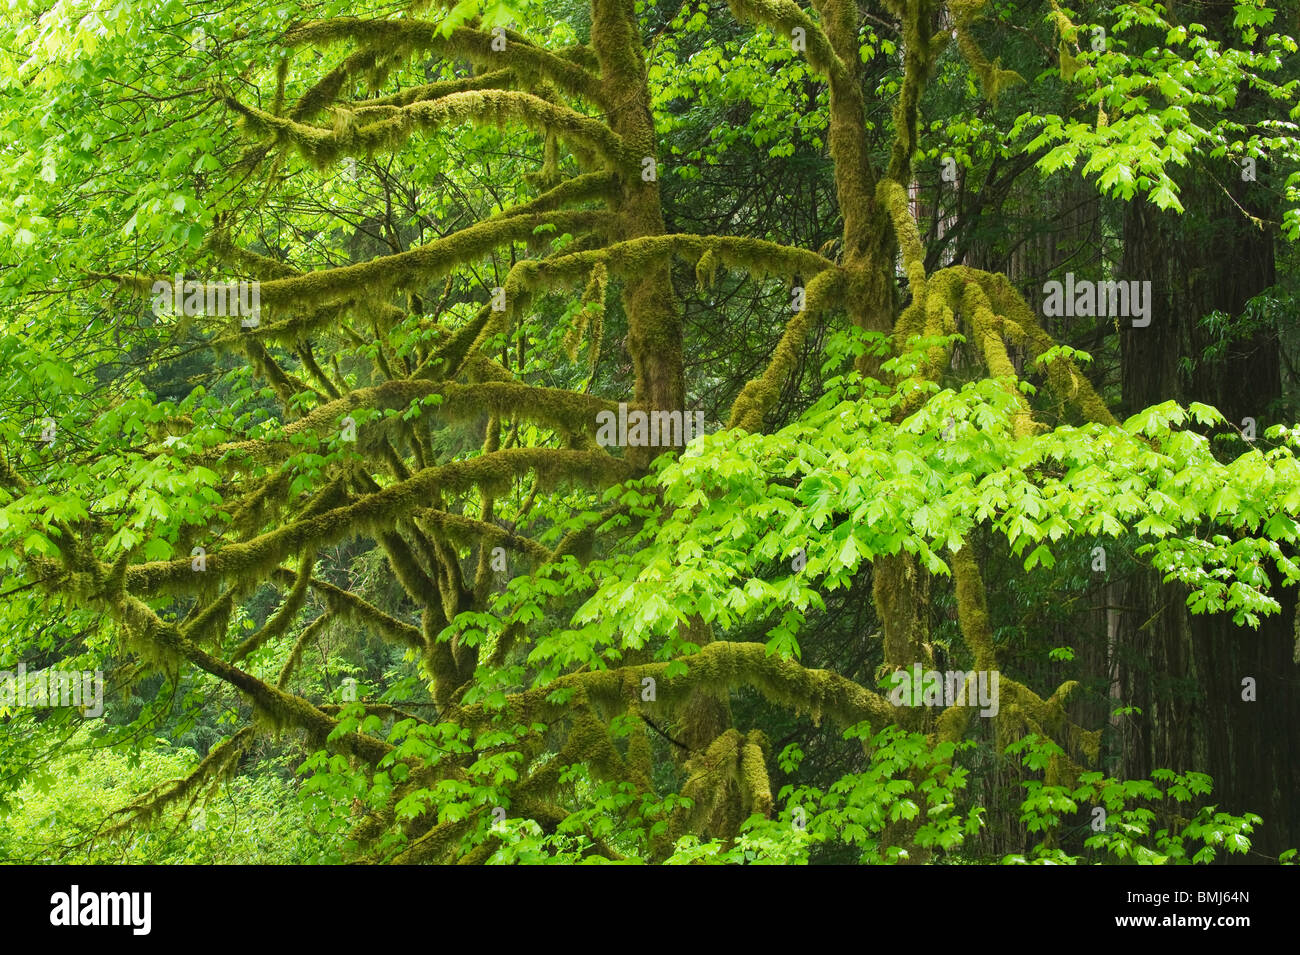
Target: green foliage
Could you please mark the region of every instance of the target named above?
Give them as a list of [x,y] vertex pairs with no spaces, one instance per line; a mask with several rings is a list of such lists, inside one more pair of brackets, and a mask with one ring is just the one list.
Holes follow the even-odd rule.
[[[84,725],[69,709],[0,708],[0,858],[7,861],[641,863],[1203,863],[1248,850],[1260,817],[1209,804],[1210,778],[1194,771],[1121,781],[1075,763],[1100,756],[1082,711],[1143,716],[1102,689],[1066,712],[1095,650],[1091,633],[1060,639],[1082,611],[1051,605],[1086,588],[1082,554],[1105,541],[1118,568],[1145,562],[1186,587],[1188,609],[1256,628],[1295,580],[1300,490],[1296,429],[1278,424],[1233,457],[1235,425],[1208,404],[1163,402],[1114,424],[1100,390],[1114,351],[1051,340],[1005,276],[962,266],[937,270],[981,206],[943,193],[925,230],[924,164],[950,155],[995,209],[1017,152],[1057,182],[1076,169],[1109,198],[1178,210],[1177,168],[1256,158],[1293,240],[1300,232],[1294,44],[1263,0],[1243,0],[1222,29],[1177,24],[1150,2],[1116,6],[1104,51],[1060,8],[989,56],[1006,12],[950,3],[955,44],[910,0],[879,16],[781,2],[602,3],[466,0],[391,12],[344,3],[163,2],[150,8],[16,0],[0,19],[0,331],[0,663],[109,672],[104,722]],[[996,721],[894,709],[880,691],[903,652],[946,667],[1004,666],[1005,706]],[[594,414],[626,403],[706,414],[710,432],[681,449],[597,448]],[[156,276],[260,281],[266,307],[257,327],[224,315],[154,314],[147,294]],[[1288,315],[1295,298],[1285,281],[1237,314],[1200,317],[1208,364]],[[1109,824],[1091,835],[1074,817],[1097,805]],[[658,178],[637,178],[642,157],[657,159]],[[1000,773],[1025,791],[994,791]]]
[[[1023,113],[1017,120],[1012,134],[1040,130],[1023,148],[1032,155],[1050,147],[1037,164],[1044,174],[1080,166],[1083,176],[1095,176],[1100,193],[1127,200],[1144,195],[1160,209],[1184,210],[1171,170],[1204,155],[1256,161],[1285,168],[1297,162],[1294,120],[1300,119],[1300,112],[1292,108],[1288,121],[1243,122],[1234,111],[1240,98],[1295,103],[1300,86],[1294,75],[1295,38],[1272,30],[1261,36],[1257,28],[1272,24],[1276,11],[1263,0],[1237,4],[1229,35],[1210,36],[1201,23],[1180,24],[1171,20],[1163,6],[1144,0],[1115,7],[1113,24],[1107,23],[1103,49],[1088,48],[1086,38],[1069,38],[1061,47],[1078,42],[1079,51],[1062,58],[1061,79],[1077,90],[1077,115]],[[1291,181],[1286,196],[1293,205],[1284,213],[1289,237],[1300,237],[1300,195]]]
[[108,865],[137,864],[241,864],[253,859],[269,864],[291,864],[305,861],[319,845],[306,817],[276,777],[276,767],[269,762],[194,805],[167,811],[148,825],[104,836],[105,822],[124,806],[148,795],[152,789],[193,770],[199,760],[193,750],[173,747],[160,738],[151,749],[128,753],[104,747],[90,733],[80,729],[62,740],[60,761],[28,777],[12,796],[0,830],[0,861],[22,864],[69,863]]

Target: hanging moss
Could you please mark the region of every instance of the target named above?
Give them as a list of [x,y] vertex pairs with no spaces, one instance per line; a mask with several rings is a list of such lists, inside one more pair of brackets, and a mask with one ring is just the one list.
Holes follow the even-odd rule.
[[415,52],[431,51],[456,60],[467,59],[479,66],[506,67],[524,81],[544,78],[571,93],[603,106],[609,105],[598,78],[587,70],[589,53],[581,47],[550,51],[537,46],[516,31],[506,30],[507,43],[505,51],[492,50],[493,37],[489,31],[459,27],[443,38],[436,24],[412,19],[393,20],[340,17],[328,20],[309,22],[288,32],[283,40],[290,47],[310,44],[321,46],[349,39],[364,47]]
[[692,802],[691,806],[678,812],[672,821],[672,836],[678,837],[687,830],[706,838],[734,839],[746,814],[741,808],[743,801],[742,782],[745,778],[741,766],[745,739],[735,728],[728,728],[716,737],[708,747],[697,753],[686,764],[686,779],[681,788],[681,795]]
[[235,665],[268,642],[283,635],[304,604],[315,559],[314,552],[309,550],[303,556],[297,578],[283,603],[273,616],[255,633],[243,642],[230,657],[230,662]]
[[594,367],[604,316],[608,277],[607,269],[603,262],[598,262],[592,269],[581,302],[582,306],[563,341],[563,347],[571,360],[575,359],[582,336],[589,324],[592,329],[591,362]]
[[698,289],[702,291],[714,288],[718,266],[717,258],[711,246],[707,247],[704,253],[697,262],[695,271]]
[[1078,71],[1080,61],[1072,54],[1066,41],[1063,39],[1058,46],[1058,58],[1060,74],[1063,81],[1069,83]]
[[728,4],[738,19],[761,23],[770,27],[777,35],[780,41],[790,42],[796,27],[804,31],[806,41],[808,62],[821,76],[842,80],[847,76],[842,60],[838,57],[825,33],[793,0],[729,0]]
[[278,61],[276,71],[276,90],[272,102],[271,114],[282,115],[285,93],[285,89],[290,59],[286,56],[281,56]]
[[[276,686],[281,690],[286,690],[293,673],[300,663],[306,647],[318,638],[321,632],[330,622],[332,618],[328,612],[320,615],[304,629],[295,643],[288,658],[280,671]],[[320,707],[327,715],[332,715],[327,707]]]
[[770,748],[770,742],[761,730],[754,729],[748,733],[741,753],[740,778],[743,783],[742,791],[744,798],[743,809],[746,816],[756,813],[766,818],[770,817],[773,806],[773,800],[766,762],[766,755]]
[[950,6],[954,19],[958,48],[978,78],[985,94],[995,107],[1002,91],[1012,86],[1024,83],[1024,78],[1014,71],[1002,69],[1000,59],[990,62],[973,38],[971,28],[987,6],[988,0],[952,0]]
[[[252,486],[243,498],[235,503],[231,509],[233,512],[229,527],[232,532],[243,534],[254,533],[283,510],[283,504],[288,498],[288,489],[294,477],[290,469],[283,468],[260,481],[252,482]],[[204,465],[206,459],[196,454],[194,463]]]
[[[240,759],[256,739],[255,729],[249,725],[237,731],[233,736],[213,746],[195,769],[185,778],[160,785],[115,813],[125,818],[106,827],[101,834],[107,837],[141,826],[147,826],[160,818],[167,807],[187,799],[191,808],[202,793],[234,775]],[[181,820],[187,819],[187,813],[182,815]]]
[[[319,579],[313,578],[307,584],[324,599],[331,614],[365,627],[381,638],[418,649],[424,649],[425,642],[420,629],[395,618],[354,594]],[[273,577],[278,580],[295,584],[298,578],[291,570],[279,569]]]
[[[531,470],[545,487],[563,480],[589,486],[606,487],[630,477],[631,469],[624,463],[600,451],[575,451],[520,447],[427,469],[400,483],[369,494],[355,502],[306,519],[293,522],[248,541],[227,545],[207,555],[207,574],[213,579],[232,577],[247,579],[267,578],[282,559],[308,546],[321,547],[355,534],[380,533],[396,519],[422,509],[430,496],[440,491],[462,491],[478,488],[497,494],[505,493],[516,478]],[[137,565],[128,569],[125,579],[130,590],[185,592],[198,586],[188,558]]]
[[334,107],[332,128],[311,126],[286,117],[280,117],[243,103],[228,92],[221,97],[228,107],[241,116],[246,132],[254,138],[273,139],[277,145],[290,145],[318,168],[326,168],[348,155],[396,152],[415,132],[468,123],[504,126],[517,121],[545,134],[553,134],[578,143],[631,174],[639,172],[642,153],[627,144],[606,125],[565,106],[554,104],[532,94],[519,91],[485,88],[447,94],[435,100],[421,100],[402,107],[370,109],[363,124],[352,110],[341,106]]
[[728,427],[754,431],[761,430],[764,415],[775,404],[785,380],[797,363],[802,348],[816,316],[826,309],[843,288],[843,276],[835,271],[825,271],[813,278],[805,288],[805,307],[791,319],[763,375],[747,383],[733,404]]
[[1064,12],[1056,0],[1048,0],[1052,11],[1051,16],[1057,32],[1063,42],[1073,44],[1077,42],[1078,36],[1078,29]]
[[299,271],[288,264],[236,245],[228,232],[223,228],[215,228],[205,239],[205,248],[222,261],[234,266],[243,274],[260,278],[281,278],[299,275]]
[[322,394],[296,377],[284,371],[261,342],[254,338],[245,338],[240,340],[240,349],[245,355],[258,375],[269,382],[281,404],[287,407],[292,405],[294,395],[305,392],[314,393],[320,400],[325,399]]

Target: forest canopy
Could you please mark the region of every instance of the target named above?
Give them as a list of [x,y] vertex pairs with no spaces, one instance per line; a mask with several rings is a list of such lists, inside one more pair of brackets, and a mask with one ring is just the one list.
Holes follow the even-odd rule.
[[1189,864],[1292,861],[1300,841],[1300,721],[1297,244],[1300,240],[1300,6],[1286,2],[989,3],[985,0],[530,0],[403,3],[9,0],[0,22],[0,862]]

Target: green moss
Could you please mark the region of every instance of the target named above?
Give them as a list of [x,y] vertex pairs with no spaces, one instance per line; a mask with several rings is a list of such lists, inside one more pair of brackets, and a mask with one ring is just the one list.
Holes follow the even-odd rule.
[[761,23],[771,27],[781,41],[790,42],[795,28],[802,28],[805,32],[808,62],[820,74],[829,79],[843,79],[846,75],[843,61],[837,55],[830,41],[819,25],[815,22],[792,0],[729,0],[728,5],[738,19]]
[[186,814],[181,816],[183,821],[202,794],[235,774],[240,759],[256,739],[255,728],[247,725],[227,739],[212,747],[197,767],[187,777],[161,785],[117,812],[125,818],[106,827],[102,834],[107,837],[137,826],[146,826],[159,818],[167,807],[187,799]]
[[523,82],[544,78],[570,93],[607,107],[606,93],[588,67],[592,64],[583,48],[552,51],[541,49],[519,33],[507,30],[507,48],[503,51],[492,50],[492,36],[488,31],[459,27],[443,38],[436,24],[413,19],[388,20],[341,17],[328,20],[309,22],[293,29],[285,35],[284,41],[288,46],[313,45],[323,46],[343,41],[352,41],[367,48],[411,53],[431,51],[452,59],[468,60],[479,66],[506,67]]
[[314,552],[309,551],[303,556],[297,577],[284,602],[259,630],[243,642],[230,657],[231,663],[238,663],[266,643],[283,635],[304,604],[314,562]]
[[[320,615],[305,628],[295,642],[290,654],[280,672],[276,685],[279,690],[286,690],[293,673],[301,661],[305,649],[319,638],[320,634],[330,623],[332,618],[328,612]],[[329,715],[329,708],[321,707],[322,711]]]
[[925,302],[926,279],[924,267],[924,248],[914,219],[911,214],[906,192],[898,182],[890,179],[882,179],[877,187],[877,198],[889,213],[903,259],[904,269],[907,276],[914,303],[919,303],[923,309]]
[[988,0],[954,0],[950,5],[954,19],[958,48],[978,78],[986,96],[995,106],[1002,91],[1012,86],[1024,83],[1024,79],[1015,71],[1001,68],[1000,59],[990,62],[974,39],[970,29],[987,5]]
[[785,380],[796,365],[804,343],[817,315],[829,308],[833,300],[843,288],[843,276],[837,271],[825,271],[814,277],[805,288],[805,308],[791,319],[763,375],[747,383],[733,404],[728,427],[756,431],[762,428],[764,415],[775,404]]
[[256,138],[273,140],[277,146],[291,146],[318,168],[326,168],[348,155],[369,155],[396,151],[418,131],[470,123],[501,126],[520,122],[542,133],[556,135],[579,144],[630,173],[640,168],[641,152],[632,148],[607,126],[570,108],[522,91],[482,88],[450,93],[433,100],[418,100],[406,106],[372,108],[359,116],[346,106],[333,107],[333,123],[328,129],[277,116],[243,103],[229,93],[222,97],[227,106],[239,115],[247,132]]
[[[356,595],[319,579],[313,578],[307,584],[324,599],[331,614],[365,627],[381,638],[422,650],[426,644],[420,629],[398,620]],[[279,569],[273,577],[278,580],[296,585],[298,577],[291,570]]]
[[741,755],[740,778],[743,784],[742,791],[744,798],[743,809],[746,816],[756,813],[765,817],[770,817],[773,806],[773,800],[766,762],[766,755],[771,746],[767,738],[760,730],[751,730],[747,736]]

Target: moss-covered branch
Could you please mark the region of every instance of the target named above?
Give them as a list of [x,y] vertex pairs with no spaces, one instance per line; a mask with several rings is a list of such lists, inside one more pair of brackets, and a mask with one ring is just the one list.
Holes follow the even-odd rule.
[[342,17],[307,23],[288,32],[283,41],[289,46],[313,45],[320,46],[351,40],[364,47],[389,51],[430,51],[450,59],[467,60],[481,67],[510,69],[521,81],[545,79],[571,94],[605,107],[609,105],[599,79],[582,64],[586,58],[582,49],[551,51],[541,48],[514,31],[504,30],[505,50],[493,49],[493,35],[488,31],[459,26],[444,38],[437,24],[416,20],[370,20]]
[[[324,613],[319,616],[306,627],[299,636],[280,672],[276,685],[279,690],[286,690],[292,675],[300,663],[306,648],[332,620],[330,613]],[[326,707],[322,707],[322,711],[332,716]]]
[[[206,574],[215,579],[230,577],[252,580],[269,576],[282,559],[309,546],[321,547],[356,534],[376,533],[423,508],[434,493],[482,488],[503,493],[516,478],[533,471],[544,486],[566,481],[599,488],[611,485],[632,476],[630,466],[602,452],[533,448],[513,448],[420,471],[410,479],[371,493],[351,504],[287,524],[250,541],[230,544],[208,554]],[[126,585],[132,592],[155,593],[193,591],[204,583],[186,559],[139,564],[126,570]]]
[[736,17],[745,21],[761,23],[769,27],[786,41],[792,41],[796,29],[803,31],[809,64],[820,74],[829,80],[842,82],[848,78],[843,62],[836,53],[830,41],[819,25],[792,0],[728,0],[728,4]]
[[[667,661],[563,676],[539,688],[514,695],[507,701],[511,713],[521,721],[553,719],[562,714],[567,707],[547,700],[554,692],[568,688],[580,688],[592,704],[611,716],[625,711],[628,701],[640,698],[643,678],[656,680],[657,705],[671,707],[687,702],[695,692],[719,694],[748,685],[771,701],[799,713],[808,713],[817,724],[824,716],[845,727],[864,721],[883,727],[895,721],[897,711],[887,699],[832,671],[806,668],[794,660],[769,655],[764,644],[717,641],[707,644],[698,652],[673,661],[674,669],[686,663],[687,672],[669,677]],[[490,719],[493,712],[476,705],[458,710],[454,717],[464,725],[477,725]]]
[[[400,621],[353,593],[316,578],[309,580],[309,586],[325,600],[331,614],[347,619],[366,627],[382,638],[403,644],[416,649],[424,649],[425,645],[421,629]],[[280,567],[272,577],[280,581],[295,584],[298,579],[294,572]]]
[[314,553],[310,550],[303,556],[297,578],[281,606],[276,612],[260,629],[241,644],[231,656],[230,662],[237,664],[266,643],[283,635],[305,602],[314,561]]
[[[1098,758],[1101,730],[1086,731],[1069,720],[1064,704],[1079,685],[1076,681],[1066,681],[1046,701],[1024,685],[999,673],[999,712],[994,718],[1001,731],[1011,726],[1041,734],[1057,742],[1069,753],[1080,754],[1093,763]],[[959,623],[964,641],[973,653],[976,669],[990,672],[999,670],[984,581],[972,546],[968,541],[959,550],[950,553],[950,564],[954,579]],[[936,729],[937,738],[955,742],[963,736],[972,717],[973,706],[952,705],[940,715]],[[1079,769],[1072,759],[1054,767],[1054,772],[1063,776]]]
[[[992,307],[1003,316],[1002,326],[1007,337],[1016,345],[1025,349],[1033,361],[1058,344],[1042,327],[1036,315],[1004,274],[969,270],[968,279],[979,284],[988,296]],[[1090,382],[1071,359],[1061,356],[1047,363],[1047,376],[1054,393],[1077,408],[1084,420],[1114,426],[1117,422]]]
[[204,790],[234,773],[240,758],[256,738],[255,727],[246,726],[227,739],[212,747],[206,756],[188,776],[162,784],[132,803],[117,810],[113,815],[123,815],[125,819],[107,827],[102,834],[107,836],[128,830],[134,826],[145,825],[158,818],[166,807],[188,798],[187,808],[193,805]]
[[791,319],[763,375],[747,383],[733,404],[728,427],[754,431],[761,429],[764,416],[776,402],[782,385],[796,363],[804,342],[817,316],[831,306],[835,296],[843,290],[843,277],[838,271],[826,271],[814,277],[805,288],[805,307]]
[[604,123],[529,93],[514,90],[482,89],[448,94],[435,100],[421,100],[402,107],[357,113],[337,108],[333,128],[312,126],[272,114],[245,104],[229,93],[223,97],[225,103],[242,117],[250,134],[293,146],[308,160],[322,169],[349,155],[397,151],[415,132],[468,123],[502,126],[518,121],[540,132],[556,134],[594,152],[630,174],[639,170],[641,157]]
[[741,269],[752,275],[813,276],[837,268],[834,263],[814,252],[765,240],[746,237],[706,236],[679,234],[649,235],[617,242],[606,247],[563,255],[544,260],[530,260],[519,267],[520,285],[530,290],[566,283],[578,284],[599,265],[603,265],[609,274],[632,276],[662,264],[674,256],[694,264],[708,258],[710,271],[720,265]]
[[882,178],[877,187],[877,198],[888,212],[903,260],[904,270],[907,277],[914,304],[924,309],[926,277],[924,265],[925,251],[916,222],[911,213],[906,192],[900,182],[892,178]]
[[1000,58],[990,62],[974,38],[972,28],[975,22],[982,14],[989,0],[951,0],[949,7],[953,16],[958,46],[963,56],[978,78],[986,96],[995,106],[1001,92],[1007,88],[1024,82],[1023,77],[1015,71],[1002,68]]
[[515,534],[497,524],[431,508],[416,512],[415,517],[421,524],[437,530],[441,536],[458,543],[474,542],[481,545],[485,556],[497,545],[525,553],[540,563],[548,561],[554,556],[549,548],[529,538]]
[[602,211],[561,211],[505,216],[479,222],[453,234],[407,251],[353,265],[313,272],[299,277],[261,283],[260,293],[263,306],[304,306],[357,296],[362,289],[372,296],[407,288],[442,277],[455,268],[511,243],[530,241],[541,226],[552,226],[560,232],[581,233],[604,228],[608,219]]
[[[274,439],[260,439],[217,445],[194,457],[196,463],[211,464],[224,457],[238,463],[250,459],[266,462],[293,449],[296,435],[314,433],[323,437],[338,433],[340,420],[359,408],[379,412],[408,410],[414,402],[438,395],[439,403],[422,406],[422,415],[451,420],[474,420],[484,413],[512,416],[568,433],[590,433],[596,429],[596,416],[600,411],[617,410],[617,405],[604,399],[566,390],[537,387],[517,382],[492,381],[466,385],[422,379],[393,381],[357,390],[322,405],[284,427],[281,435]],[[366,448],[368,435],[394,419],[382,417],[371,424],[364,424],[357,428],[358,448]]]
[[949,37],[945,32],[931,33],[935,7],[931,0],[896,0],[891,5],[902,21],[904,79],[894,113],[895,133],[887,176],[897,182],[909,181],[911,177],[911,161],[919,146],[919,104],[925,86]]

